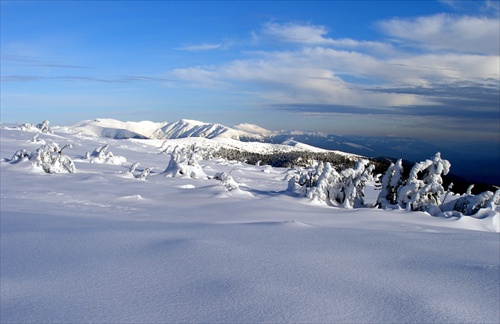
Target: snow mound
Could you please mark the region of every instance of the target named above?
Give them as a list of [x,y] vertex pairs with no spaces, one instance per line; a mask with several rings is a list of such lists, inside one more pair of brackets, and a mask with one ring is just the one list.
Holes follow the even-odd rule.
[[267,221],[255,222],[245,223],[248,225],[269,226],[279,226],[294,227],[303,228],[307,227],[311,227],[313,226],[304,223],[293,220],[290,220],[286,221]]

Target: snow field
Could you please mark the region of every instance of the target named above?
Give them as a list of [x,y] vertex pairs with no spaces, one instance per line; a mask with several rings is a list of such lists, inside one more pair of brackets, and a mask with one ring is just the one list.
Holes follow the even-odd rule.
[[[499,216],[480,219],[469,217],[438,218],[422,212],[370,209],[344,210],[316,204],[286,193],[285,169],[249,165],[218,160],[199,162],[209,177],[223,171],[230,174],[239,185],[239,190],[227,191],[220,181],[162,176],[170,157],[159,152],[162,141],[101,139],[56,130],[56,135],[40,134],[41,139],[75,147],[64,152],[75,161],[77,173],[49,175],[34,169],[28,161],[15,164],[0,162],[1,178],[0,323],[36,322],[162,322],[438,322],[499,322],[500,244],[495,223]],[[33,133],[1,129],[0,158],[9,158],[19,149],[35,150],[40,144],[30,143]],[[89,163],[83,159],[84,154],[106,144],[116,156],[126,157],[125,165]],[[126,172],[133,162],[140,162],[138,172],[150,166],[155,167],[147,180],[138,180]],[[376,192],[367,191],[373,201]]]

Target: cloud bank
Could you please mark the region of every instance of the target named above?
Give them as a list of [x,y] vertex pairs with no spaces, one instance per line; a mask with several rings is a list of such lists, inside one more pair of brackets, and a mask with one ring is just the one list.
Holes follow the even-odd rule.
[[[376,24],[386,41],[371,41],[352,39],[335,39],[328,36],[328,29],[324,26],[311,24],[267,22],[259,31],[254,31],[254,39],[258,40],[255,50],[243,52],[241,58],[218,65],[181,68],[172,70],[172,77],[188,81],[197,86],[225,88],[235,91],[243,88],[266,104],[267,108],[298,113],[338,114],[435,117],[443,118],[447,116],[456,121],[455,125],[466,119],[482,120],[489,123],[490,131],[494,132],[499,122],[499,114],[500,28],[498,19],[484,16],[450,15],[438,15],[381,21]],[[283,45],[277,50],[259,50],[258,45],[271,41]]]

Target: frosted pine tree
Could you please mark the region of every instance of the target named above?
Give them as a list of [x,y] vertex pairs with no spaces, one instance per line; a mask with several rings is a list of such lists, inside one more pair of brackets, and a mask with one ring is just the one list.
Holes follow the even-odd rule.
[[146,180],[146,179],[149,175],[153,168],[154,167],[149,167],[145,169],[135,178],[142,180]]
[[44,121],[36,126],[40,131],[44,133],[48,133],[52,134],[53,132],[51,128],[49,127],[49,123],[51,123],[47,120],[44,120]]
[[342,182],[342,191],[344,195],[343,199],[340,203],[343,208],[350,209],[364,205],[364,190],[367,181],[373,180],[373,176],[372,173],[374,169],[374,165],[369,163],[367,159],[363,159],[358,161],[353,169],[346,169],[341,172]]
[[67,145],[60,149],[56,143],[51,143],[40,146],[35,152],[31,153],[29,159],[33,164],[34,166],[41,167],[44,171],[44,172],[52,174],[57,173],[74,173],[76,170],[75,166],[72,160],[68,156],[61,154],[65,148],[72,148],[72,145]]
[[107,144],[105,145],[97,148],[90,154],[87,153],[85,157],[87,159],[92,163],[98,163],[111,164],[120,165],[126,162],[126,158],[121,156],[116,156],[110,151],[108,151],[109,145]]
[[402,159],[398,159],[395,164],[392,162],[388,169],[382,178],[381,191],[378,196],[377,203],[383,208],[388,204],[392,205],[397,204],[398,200],[398,191],[404,182],[403,176],[403,172]]
[[336,204],[337,197],[339,193],[339,189],[338,187],[340,180],[340,176],[338,172],[334,169],[330,163],[326,162],[327,163],[320,163],[317,168],[318,174],[320,170],[321,172],[315,181],[315,186],[311,188],[306,194],[309,199],[313,201],[321,202],[325,202],[329,204]]
[[[408,210],[416,210],[429,211],[432,209],[437,210],[436,208],[441,204],[441,196],[445,194],[445,191],[442,185],[442,175],[445,175],[449,172],[451,165],[448,160],[443,160],[439,152],[437,152],[433,159],[417,163],[414,166],[411,170],[406,185],[401,188],[398,194],[398,202]],[[422,178],[419,180],[419,174],[422,174]]]
[[193,178],[203,179],[207,179],[207,176],[202,169],[198,162],[198,161],[202,159],[201,148],[196,145],[193,145],[188,148],[184,147],[176,146],[172,152],[169,164],[163,173],[167,176],[173,177],[180,176],[187,176]]

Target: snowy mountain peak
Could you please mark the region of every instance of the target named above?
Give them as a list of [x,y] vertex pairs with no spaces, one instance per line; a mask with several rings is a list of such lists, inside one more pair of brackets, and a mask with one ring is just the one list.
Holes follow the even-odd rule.
[[176,122],[168,124],[161,128],[161,131],[157,133],[157,138],[162,139],[182,138],[191,137],[203,137],[211,139],[216,137],[223,138],[230,138],[238,140],[242,137],[248,138],[249,137],[254,137],[256,136],[240,130],[235,130],[220,124],[212,123],[206,123],[194,120],[182,119]]
[[120,139],[127,138],[142,138],[169,139],[195,137],[202,137],[211,139],[216,138],[229,138],[237,140],[245,139],[246,140],[255,140],[260,141],[262,136],[254,133],[258,126],[253,127],[254,132],[250,133],[243,130],[233,129],[223,125],[214,123],[207,123],[195,120],[183,119],[171,123],[165,122],[157,123],[148,121],[134,122],[124,122],[112,119],[95,119],[93,120],[88,120],[78,123],[71,128],[75,131],[80,132],[88,135]]

